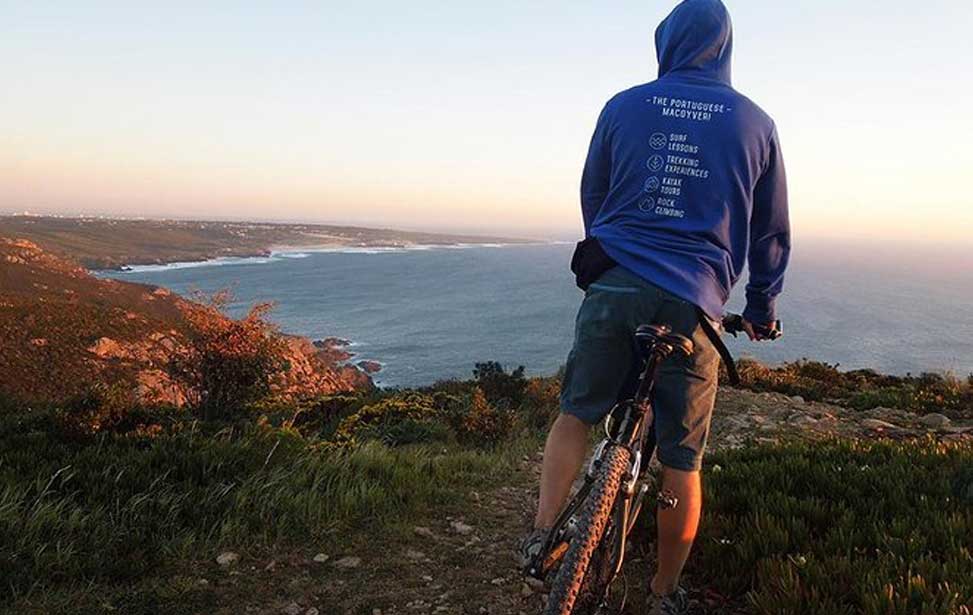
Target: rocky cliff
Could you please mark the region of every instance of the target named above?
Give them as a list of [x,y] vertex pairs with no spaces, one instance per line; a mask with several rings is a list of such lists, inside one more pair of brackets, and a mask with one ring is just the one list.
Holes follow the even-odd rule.
[[[96,278],[74,263],[48,253],[30,241],[0,237],[0,393],[26,399],[59,400],[83,393],[98,381],[129,389],[145,402],[183,403],[183,395],[169,378],[165,368],[173,354],[181,352],[186,342],[188,311],[207,309],[159,287]],[[372,386],[369,377],[361,370],[341,364],[303,338],[286,336],[287,369],[277,381],[277,393],[290,396],[322,394]]]

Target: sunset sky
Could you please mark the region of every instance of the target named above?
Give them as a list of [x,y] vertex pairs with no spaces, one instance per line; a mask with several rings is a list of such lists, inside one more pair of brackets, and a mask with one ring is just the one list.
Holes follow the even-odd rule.
[[[0,212],[97,213],[136,216],[318,221],[569,238],[579,233],[578,180],[588,140],[600,107],[613,93],[656,76],[652,31],[675,3],[647,1],[340,2],[129,2],[0,0],[0,51],[4,67],[0,90]],[[964,0],[889,1],[885,2],[727,0],[736,28],[734,84],[777,119],[791,180],[795,236],[864,237],[959,243],[973,235],[973,43],[973,4]]]

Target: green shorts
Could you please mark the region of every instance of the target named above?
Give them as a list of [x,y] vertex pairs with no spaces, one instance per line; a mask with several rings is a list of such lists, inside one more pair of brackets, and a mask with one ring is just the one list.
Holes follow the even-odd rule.
[[658,458],[664,466],[683,471],[695,471],[700,469],[708,435],[718,384],[719,354],[700,325],[700,312],[695,306],[645,281],[623,268],[617,267],[602,275],[587,291],[577,317],[574,345],[568,357],[560,399],[561,411],[592,425],[602,421],[618,401],[634,394],[638,376],[638,353],[634,339],[635,328],[643,324],[667,324],[675,331],[692,339],[696,349],[691,357],[671,357],[661,366],[657,375],[654,408]]

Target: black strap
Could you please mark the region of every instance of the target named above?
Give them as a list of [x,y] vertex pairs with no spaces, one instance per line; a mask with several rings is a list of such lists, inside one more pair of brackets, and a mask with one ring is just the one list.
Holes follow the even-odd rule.
[[699,310],[699,320],[702,328],[708,338],[716,349],[727,369],[731,385],[736,386],[740,385],[740,379],[734,358],[723,341],[721,336],[705,313]]
[[590,237],[578,243],[571,260],[571,271],[575,274],[577,286],[581,289],[587,291],[588,287],[609,270],[617,266],[616,262],[605,252],[598,239]]

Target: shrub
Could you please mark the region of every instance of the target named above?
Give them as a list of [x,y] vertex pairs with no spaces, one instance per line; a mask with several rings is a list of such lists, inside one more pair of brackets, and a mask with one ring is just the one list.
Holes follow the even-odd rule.
[[92,383],[85,392],[67,401],[57,413],[58,421],[64,435],[78,439],[88,437],[100,432],[116,430],[132,411],[136,404],[136,400],[130,388],[120,383],[113,385],[102,383]]
[[833,402],[862,410],[881,406],[896,408],[919,413],[939,412],[958,418],[973,418],[973,378],[963,381],[951,375],[927,374],[904,377],[881,375],[869,370],[839,371],[839,366],[804,360],[770,368],[750,359],[742,359],[738,364],[743,386],[758,391],[773,391],[789,395],[800,395],[809,400]]
[[407,423],[411,424],[414,432],[416,424],[428,423],[440,417],[457,401],[453,398],[443,394],[427,394],[412,392],[394,394],[364,406],[341,421],[332,439],[334,443],[340,446],[346,446],[370,439],[384,439],[387,434],[401,433],[402,425]]
[[465,381],[453,379],[443,380],[438,381],[431,386],[420,390],[425,392],[432,393],[438,392],[453,396],[458,398],[467,395],[471,393],[474,384],[469,381]]
[[517,421],[514,411],[506,407],[497,407],[491,404],[482,389],[477,385],[469,398],[468,404],[458,407],[452,412],[447,415],[450,425],[460,442],[478,445],[495,445],[510,436],[516,427]]
[[524,394],[527,383],[524,366],[520,366],[508,374],[500,363],[492,361],[475,364],[474,375],[474,381],[481,390],[491,404],[509,407],[519,406],[523,402]]
[[247,406],[268,396],[275,377],[287,368],[286,345],[278,332],[265,318],[271,306],[265,303],[254,306],[244,318],[236,320],[225,317],[219,311],[228,302],[228,294],[222,293],[212,298],[207,306],[186,308],[188,350],[176,352],[171,358],[168,370],[174,381],[179,384],[191,407],[207,420],[229,418],[243,411]]
[[969,551],[973,527],[973,444],[942,444],[931,441],[906,443],[862,442],[797,443],[749,448],[713,454],[707,462],[705,518],[690,569],[731,603],[747,602],[753,612],[766,615],[856,613],[875,615],[924,613],[941,615],[964,613],[963,607],[973,605],[973,557]]
[[451,440],[451,434],[448,427],[438,419],[417,420],[407,419],[398,422],[384,423],[364,429],[361,437],[377,440],[389,446],[396,447],[413,444],[445,443]]
[[558,415],[559,410],[561,379],[555,378],[534,378],[528,381],[524,394],[524,399],[521,409],[528,426],[534,429],[546,429]]
[[326,440],[331,439],[344,419],[359,411],[369,401],[368,397],[358,394],[335,394],[321,397],[313,400],[295,401],[274,400],[269,403],[255,404],[252,409],[263,413],[271,424],[281,427],[293,428],[305,437]]

